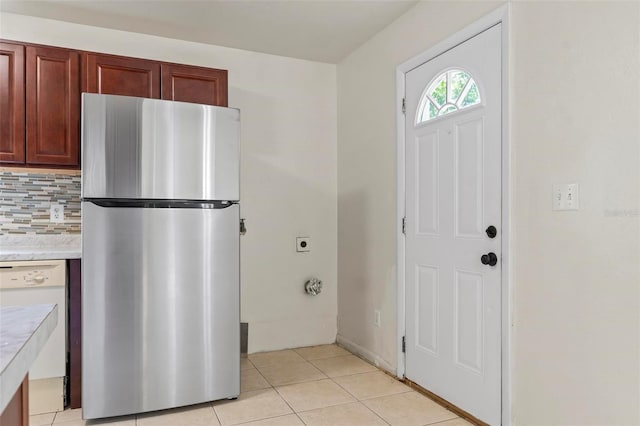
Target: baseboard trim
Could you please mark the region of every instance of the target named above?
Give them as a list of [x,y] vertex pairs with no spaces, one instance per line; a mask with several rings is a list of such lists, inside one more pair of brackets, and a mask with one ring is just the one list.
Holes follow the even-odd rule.
[[60,411],[64,409],[64,381],[63,377],[50,378],[29,380],[29,415],[35,415]]
[[395,377],[396,375],[396,368],[374,353],[339,334],[336,337],[336,343],[340,346],[352,353],[368,361],[379,368],[387,371]]
[[405,377],[401,381],[413,389],[422,394],[426,396],[445,408],[477,426],[489,426],[488,424],[478,419],[472,415],[437,395],[427,390],[414,382],[410,380]]

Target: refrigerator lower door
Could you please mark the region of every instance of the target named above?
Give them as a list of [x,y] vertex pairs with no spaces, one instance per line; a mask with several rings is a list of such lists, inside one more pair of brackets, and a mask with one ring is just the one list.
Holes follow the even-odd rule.
[[158,410],[238,396],[240,392],[239,289],[239,206],[234,204],[222,209],[104,207],[83,201],[82,314],[82,351],[83,365],[82,388],[83,414],[86,419],[106,417]]

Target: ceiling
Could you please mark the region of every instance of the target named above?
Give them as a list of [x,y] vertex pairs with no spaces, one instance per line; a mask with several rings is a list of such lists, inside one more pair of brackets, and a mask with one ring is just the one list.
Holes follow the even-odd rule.
[[25,0],[0,0],[0,11],[9,12],[108,28],[149,34],[323,62],[336,63],[346,56],[413,6],[418,1],[392,0],[291,0],[287,1],[265,0],[84,0],[47,0],[43,1]]

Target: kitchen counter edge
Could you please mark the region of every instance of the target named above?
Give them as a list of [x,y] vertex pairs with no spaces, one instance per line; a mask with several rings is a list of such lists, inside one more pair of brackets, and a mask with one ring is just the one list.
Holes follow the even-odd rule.
[[50,260],[76,259],[81,258],[81,235],[0,235],[0,261]]
[[47,260],[56,260],[77,259],[81,258],[81,250],[59,250],[55,249],[49,250],[43,250],[39,248],[35,248],[33,249],[14,250],[5,252],[4,250],[0,250],[0,262],[9,261]]
[[58,306],[54,304],[46,304],[42,305],[0,307],[0,350],[0,413],[5,409],[55,328],[58,321]]

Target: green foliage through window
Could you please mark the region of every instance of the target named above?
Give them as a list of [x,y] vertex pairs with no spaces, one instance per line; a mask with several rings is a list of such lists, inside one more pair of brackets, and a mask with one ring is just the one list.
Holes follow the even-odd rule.
[[469,74],[461,70],[453,69],[441,74],[435,79],[431,83],[421,99],[416,119],[416,125],[437,117],[454,112],[467,107],[475,105],[481,102],[480,94],[477,84]]

